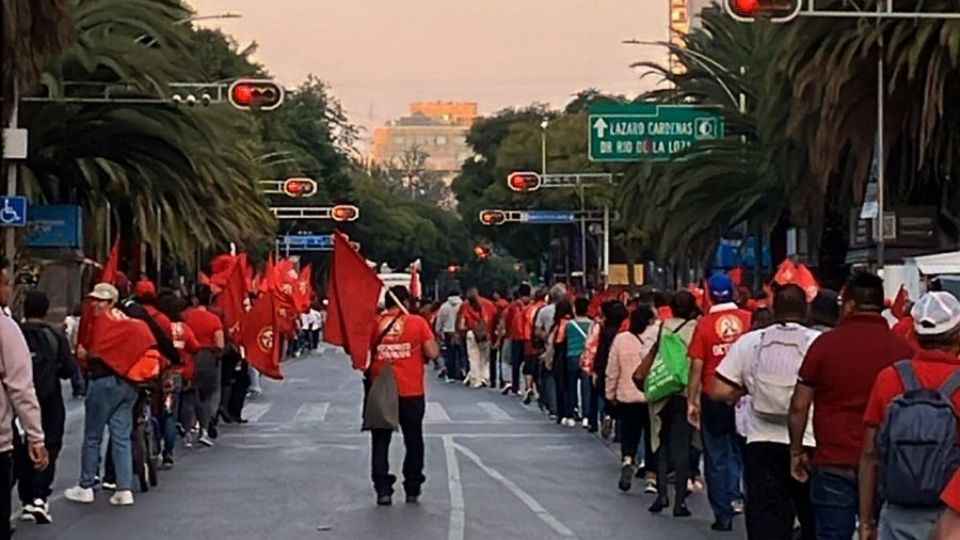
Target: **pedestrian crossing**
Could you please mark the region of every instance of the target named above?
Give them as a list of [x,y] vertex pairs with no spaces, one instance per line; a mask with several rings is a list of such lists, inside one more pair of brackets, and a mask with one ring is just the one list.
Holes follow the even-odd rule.
[[[280,424],[317,425],[327,423],[342,423],[355,422],[360,418],[359,408],[354,404],[326,401],[301,403],[297,408],[279,407],[269,401],[251,401],[244,406],[243,415],[251,424]],[[524,414],[524,410],[518,409],[512,414],[507,411],[509,407],[493,402],[482,402],[450,406],[434,401],[427,401],[425,409],[424,424],[452,424],[521,423],[531,421],[529,415]]]

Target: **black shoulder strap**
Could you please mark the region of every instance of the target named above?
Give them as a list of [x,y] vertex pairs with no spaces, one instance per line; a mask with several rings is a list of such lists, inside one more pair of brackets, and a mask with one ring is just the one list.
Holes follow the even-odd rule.
[[680,332],[686,325],[694,319],[686,319],[683,323],[676,328],[672,330],[671,329],[671,333],[675,334]]
[[895,363],[894,366],[905,388],[905,392],[920,390],[922,387],[913,368],[910,360],[902,360]]
[[950,377],[946,380],[940,388],[940,392],[949,399],[960,389],[960,368],[954,370]]
[[403,313],[400,313],[392,319],[386,327],[380,333],[377,337],[372,346],[370,351],[374,351],[379,346],[395,325],[398,320],[403,317]]

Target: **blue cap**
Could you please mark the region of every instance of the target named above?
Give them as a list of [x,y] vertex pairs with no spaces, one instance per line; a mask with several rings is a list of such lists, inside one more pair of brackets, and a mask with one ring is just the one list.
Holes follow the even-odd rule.
[[727,275],[723,273],[715,273],[708,281],[709,294],[712,301],[718,303],[732,302],[734,299],[735,289],[735,285],[732,279]]

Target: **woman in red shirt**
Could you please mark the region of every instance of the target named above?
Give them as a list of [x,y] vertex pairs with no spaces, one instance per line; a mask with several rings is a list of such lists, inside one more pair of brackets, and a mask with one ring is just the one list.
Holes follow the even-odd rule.
[[183,314],[187,303],[182,299],[170,294],[160,296],[157,300],[157,309],[170,320],[170,336],[174,346],[180,354],[181,364],[170,369],[169,376],[164,376],[164,405],[160,417],[163,446],[163,468],[172,468],[174,461],[173,456],[177,432],[177,424],[181,423],[181,428],[189,430],[196,423],[196,410],[197,404],[196,391],[193,387],[194,373],[194,355],[201,347],[192,330],[183,320]]

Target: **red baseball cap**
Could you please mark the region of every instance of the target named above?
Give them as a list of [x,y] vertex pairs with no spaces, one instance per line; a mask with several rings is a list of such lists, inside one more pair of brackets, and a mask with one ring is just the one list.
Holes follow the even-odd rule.
[[145,279],[137,282],[134,289],[134,296],[139,298],[146,297],[156,297],[156,290],[155,285],[150,281]]

